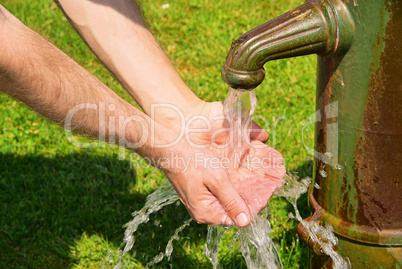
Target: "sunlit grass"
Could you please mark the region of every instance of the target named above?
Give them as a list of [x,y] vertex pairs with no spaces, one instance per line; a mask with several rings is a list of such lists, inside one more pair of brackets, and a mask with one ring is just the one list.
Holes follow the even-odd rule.
[[[46,120],[6,95],[0,94],[0,265],[5,268],[98,268],[108,249],[117,249],[123,238],[122,225],[130,220],[132,211],[140,209],[144,203],[146,196],[165,180],[162,173],[152,168],[142,168],[138,157],[127,152],[121,153],[117,147],[106,146],[84,149],[77,148],[68,141],[62,128]],[[164,9],[160,8],[166,1],[142,1],[141,7],[148,24],[186,82],[198,96],[208,101],[223,101],[228,91],[227,86],[220,77],[220,71],[232,40],[248,30],[302,3],[302,1],[227,1],[197,0],[189,1],[177,0],[169,2],[170,8]],[[314,111],[316,58],[309,56],[266,63],[266,78],[256,91],[258,102],[255,120],[270,132],[270,144],[284,154],[288,171],[297,171],[301,177],[311,175],[311,159],[302,143],[302,124]],[[3,5],[30,27],[47,38],[129,102],[134,103],[129,96],[93,55],[77,35],[59,10],[50,0],[5,0]],[[147,225],[139,229],[134,256],[126,258],[136,268],[142,268],[161,251],[175,230],[189,216],[183,207],[173,205],[155,214]],[[295,231],[296,223],[288,218],[288,213],[291,208],[284,200],[276,197],[270,201],[272,209],[273,237],[278,246],[285,268],[303,268],[307,265],[306,247],[297,238]],[[183,232],[181,241],[175,243],[172,259],[161,263],[158,268],[169,268],[170,263],[175,268],[210,268],[210,264],[203,254],[207,227],[193,223]],[[230,242],[224,240],[220,258],[223,268],[246,268],[237,247],[229,251]],[[304,131],[307,145],[312,148],[313,134],[312,127]],[[307,199],[303,197],[300,205],[304,214],[308,214]]]

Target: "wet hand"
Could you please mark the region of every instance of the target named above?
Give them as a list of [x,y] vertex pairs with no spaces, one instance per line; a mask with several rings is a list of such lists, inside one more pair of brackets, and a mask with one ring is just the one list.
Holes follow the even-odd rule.
[[257,213],[265,207],[268,201],[276,190],[282,186],[284,182],[283,178],[286,176],[286,170],[283,164],[283,157],[278,151],[258,141],[252,141],[250,146],[246,151],[239,168],[234,168],[229,169],[232,183],[236,190],[248,205],[253,215]]
[[179,196],[181,201],[186,207],[189,213],[194,220],[198,222],[213,225],[236,225],[240,227],[245,227],[250,223],[251,215],[248,206],[245,201],[236,190],[231,181],[228,169],[224,168],[220,157],[209,150],[196,150],[188,145],[181,143],[173,150],[178,157],[172,164],[162,169],[172,184]]
[[[253,121],[247,129],[248,133],[242,135],[242,146],[234,145],[229,136],[234,126],[231,126],[223,116],[223,108],[222,103],[214,102],[216,103],[207,103],[202,111],[202,115],[206,115],[207,121],[201,119],[193,122],[192,128],[196,130],[199,128],[204,128],[209,131],[203,133],[197,132],[192,133],[189,137],[192,142],[197,145],[208,145],[209,149],[226,161],[225,166],[228,169],[231,181],[236,190],[246,202],[254,215],[265,207],[268,201],[276,190],[284,183],[283,179],[286,173],[286,170],[283,164],[283,157],[278,151],[264,144],[268,138],[268,134]],[[211,124],[207,129],[206,121]]]
[[[248,137],[254,141],[246,147],[242,147],[241,156],[248,156],[243,158],[242,166],[237,168],[234,164],[237,158],[228,143],[229,129],[223,115],[223,108],[222,103],[216,102],[214,103],[206,103],[201,107],[195,108],[192,116],[187,115],[185,127],[181,124],[171,128],[172,132],[179,133],[185,128],[180,143],[169,149],[173,153],[186,161],[181,166],[176,163],[172,169],[162,169],[169,179],[176,190],[181,200],[194,220],[198,222],[214,225],[230,225],[234,224],[244,228],[249,224],[251,217],[251,211],[255,213],[264,208],[271,195],[282,183],[281,179],[284,174],[284,168],[282,164],[282,156],[276,151],[263,144],[268,138],[268,134],[253,122],[248,130]],[[265,165],[259,168],[255,167],[250,168],[244,160],[262,161]],[[277,159],[268,159],[274,152]],[[259,146],[259,150],[249,145]],[[275,168],[269,167],[271,163]]]

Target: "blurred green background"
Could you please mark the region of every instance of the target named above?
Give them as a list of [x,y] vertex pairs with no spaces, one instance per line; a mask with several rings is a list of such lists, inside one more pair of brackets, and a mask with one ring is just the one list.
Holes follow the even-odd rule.
[[[145,199],[165,178],[162,173],[154,169],[141,167],[141,158],[127,151],[123,152],[116,147],[100,144],[96,147],[85,149],[77,148],[68,141],[62,128],[48,121],[19,102],[0,92],[0,268],[97,268],[110,248],[113,252],[121,245],[124,230],[121,226],[131,220],[131,212],[138,210],[144,205]],[[286,1],[270,0],[259,1],[241,0],[216,1],[210,0],[157,0],[140,2],[145,20],[187,84],[198,96],[208,101],[223,101],[229,89],[220,76],[220,71],[232,41],[245,32],[303,3],[295,0]],[[284,154],[288,171],[297,172],[301,178],[312,175],[312,159],[302,142],[302,124],[314,111],[316,58],[309,56],[269,62],[265,65],[266,78],[256,91],[258,103],[254,119],[270,133],[270,144]],[[118,82],[110,75],[78,36],[55,4],[48,0],[3,0],[2,4],[25,24],[42,35],[87,69],[104,83],[129,102],[134,103]],[[189,216],[182,205],[172,205],[152,215],[150,222],[139,229],[134,250],[125,258],[129,267],[142,268],[163,249],[173,233]],[[277,245],[285,268],[305,268],[307,263],[307,248],[299,240],[295,231],[297,223],[287,217],[292,207],[281,198],[273,197],[270,202],[272,209],[273,238]],[[175,242],[172,258],[157,264],[154,268],[212,268],[204,253],[206,226],[193,223],[182,232],[180,242]],[[224,239],[220,255],[220,263],[223,268],[247,268],[236,245],[230,249],[232,242]],[[313,147],[313,126],[304,130],[305,144]],[[303,217],[309,214],[306,195],[298,201]],[[169,8],[161,8],[168,2]]]

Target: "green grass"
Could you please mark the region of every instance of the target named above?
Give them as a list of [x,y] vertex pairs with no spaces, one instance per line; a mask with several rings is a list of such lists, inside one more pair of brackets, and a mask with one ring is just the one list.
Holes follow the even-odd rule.
[[[147,195],[165,180],[163,174],[153,169],[141,169],[131,161],[139,159],[125,151],[125,160],[119,160],[119,148],[105,145],[96,148],[82,149],[73,146],[67,139],[62,128],[46,120],[23,105],[4,94],[0,94],[0,268],[98,268],[108,249],[116,250],[124,238],[122,225],[130,220],[132,211],[142,208]],[[160,8],[166,1],[142,1],[142,8],[148,24],[186,82],[198,96],[208,101],[223,100],[229,90],[219,75],[224,62],[231,41],[246,31],[302,3],[302,1],[252,1],[172,0],[168,9]],[[315,56],[269,62],[265,65],[266,78],[256,92],[259,100],[255,120],[270,132],[271,138],[269,144],[284,154],[288,171],[297,171],[300,176],[311,176],[312,170],[311,158],[301,143],[301,123],[314,112],[315,86]],[[124,98],[133,103],[129,96],[97,60],[68,23],[58,8],[49,0],[5,0],[2,4],[31,28],[43,35]],[[126,258],[131,266],[142,268],[162,250],[174,231],[189,216],[183,206],[172,205],[153,215],[149,223],[139,229],[134,255]],[[307,263],[307,248],[298,240],[295,230],[297,223],[287,217],[292,207],[281,198],[275,197],[270,202],[272,209],[273,237],[279,246],[279,251],[285,268],[305,268]],[[190,228],[184,229],[180,241],[176,242],[171,260],[157,264],[157,268],[191,268],[211,268],[210,264],[203,254],[207,227],[192,222]],[[246,268],[236,246],[230,251],[231,242],[224,241],[220,259],[223,268]],[[303,216],[309,214],[306,197],[304,195],[299,203]],[[313,147],[313,130],[309,129],[306,134],[308,146]]]

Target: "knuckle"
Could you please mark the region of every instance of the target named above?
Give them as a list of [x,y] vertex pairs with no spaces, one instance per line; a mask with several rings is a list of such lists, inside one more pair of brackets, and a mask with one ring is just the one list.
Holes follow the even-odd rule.
[[239,206],[238,202],[237,201],[233,199],[234,200],[230,200],[227,204],[226,202],[224,205],[225,210],[229,213],[233,213],[237,211]]
[[198,223],[204,223],[205,219],[197,212],[194,212],[194,211],[190,214],[192,218],[192,219]]
[[201,210],[194,208],[193,207],[193,211],[192,209],[190,214],[192,218],[192,219],[198,223],[207,223],[207,218],[206,220],[205,215]]
[[[197,206],[198,207],[193,207],[191,211],[189,210],[192,219],[198,223],[206,224],[211,225],[220,225],[228,223],[230,221],[223,222],[221,217],[219,216],[222,214],[226,214],[222,208],[221,214],[216,214],[218,213],[210,210],[212,205],[206,206],[206,205],[202,203]],[[217,203],[219,203],[218,200]]]

